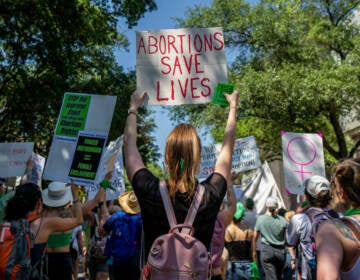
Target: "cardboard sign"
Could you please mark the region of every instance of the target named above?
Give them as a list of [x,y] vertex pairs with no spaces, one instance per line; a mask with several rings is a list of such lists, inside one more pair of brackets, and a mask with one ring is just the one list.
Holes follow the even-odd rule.
[[0,177],[6,178],[20,176],[24,175],[26,168],[26,163],[32,154],[34,145],[34,142],[14,142],[12,143],[0,143]]
[[307,134],[286,132],[282,131],[282,140],[283,160],[285,184],[285,188],[288,193],[297,194],[303,194],[304,192],[303,182],[308,178],[315,175],[325,176],[325,169],[323,149],[322,138],[322,134]]
[[97,95],[91,94],[69,93],[65,93],[62,106],[59,115],[48,157],[46,161],[43,178],[47,180],[66,182],[70,181],[68,176],[70,171],[74,152],[76,148],[78,135],[79,131],[83,131],[94,134],[107,136],[109,131],[116,102],[116,96]]
[[[254,136],[247,137],[235,140],[233,153],[232,160],[232,170],[236,172],[241,172],[257,168],[261,166],[261,163],[259,155]],[[221,149],[221,144],[216,144],[214,145],[204,146],[201,152],[201,156],[200,171],[198,175],[199,178],[203,178],[208,176],[214,172],[215,165],[219,154]]]
[[149,98],[148,105],[159,105],[164,106],[184,104],[198,104],[211,102],[217,83],[227,83],[227,68],[224,50],[225,46],[222,28],[218,27],[216,28],[195,28],[173,29],[150,31],[140,31],[136,32],[136,54],[137,88],[138,92],[147,91]]
[[75,183],[80,184],[86,185],[94,181],[96,177],[97,172],[106,140],[106,135],[100,135],[92,134],[84,132],[79,132],[78,139],[72,162],[71,167],[69,173],[69,177],[73,179]]

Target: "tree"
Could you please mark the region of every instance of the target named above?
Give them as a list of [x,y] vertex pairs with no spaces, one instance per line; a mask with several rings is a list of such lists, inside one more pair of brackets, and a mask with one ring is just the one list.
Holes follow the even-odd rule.
[[[236,54],[236,58],[230,69],[229,81],[235,84],[240,93],[238,130],[240,136],[255,135],[258,143],[263,149],[281,155],[280,131],[305,132],[322,133],[327,160],[350,157],[359,143],[351,143],[344,131],[341,121],[353,111],[357,117],[360,109],[359,66],[359,42],[360,38],[359,27],[354,21],[354,13],[360,1],[337,1],[263,0],[252,6],[241,0],[220,1],[215,0],[210,7],[196,7],[188,11],[185,19],[178,21],[180,26],[223,26],[226,44]],[[187,116],[199,125],[211,125],[214,137],[218,141],[222,132],[225,115],[219,106],[205,106],[176,108],[172,113],[174,118]],[[348,144],[354,144],[350,149]]]
[[[113,95],[118,95],[117,103],[109,139],[114,139],[122,133],[126,117],[126,111],[130,96],[135,88],[135,78],[134,73],[124,73],[122,67],[117,64],[113,52],[115,48],[125,48],[129,45],[126,37],[117,31],[119,23],[124,22],[129,28],[133,27],[144,14],[157,8],[154,0],[73,1],[4,0],[0,2],[0,70],[0,142],[25,141],[35,141],[35,152],[46,155],[48,151],[62,100],[64,92],[80,92]],[[144,111],[143,126],[146,126],[146,133],[151,133],[155,123],[147,118],[148,112]],[[152,146],[148,146],[146,150],[146,156],[156,157],[156,149]]]

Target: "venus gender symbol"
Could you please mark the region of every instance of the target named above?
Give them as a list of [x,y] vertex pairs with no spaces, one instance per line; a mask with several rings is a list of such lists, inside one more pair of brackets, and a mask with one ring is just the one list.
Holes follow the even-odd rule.
[[288,156],[291,161],[300,166],[300,170],[294,170],[294,172],[300,173],[301,177],[301,182],[304,183],[304,174],[309,174],[313,173],[304,171],[304,167],[313,163],[317,156],[317,152],[315,144],[307,138],[302,136],[297,136],[299,137],[295,137],[288,142],[286,150]]

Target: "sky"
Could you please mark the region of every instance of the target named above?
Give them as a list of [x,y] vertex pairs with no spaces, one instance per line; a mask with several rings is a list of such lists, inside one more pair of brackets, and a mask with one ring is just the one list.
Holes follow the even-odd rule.
[[[135,48],[136,42],[136,31],[152,30],[169,29],[176,28],[176,21],[172,18],[185,18],[185,12],[187,8],[195,7],[195,5],[206,6],[210,6],[213,0],[180,0],[176,1],[166,0],[155,0],[157,6],[157,10],[146,14],[143,18],[139,20],[138,25],[131,30],[119,30],[122,32],[128,37],[130,43],[129,52],[122,50],[118,50],[115,54],[120,65],[124,67],[125,71],[130,70],[135,70],[136,60]],[[158,106],[152,106],[151,109],[155,111],[154,115],[155,121],[158,127],[154,133],[156,143],[159,147],[162,156],[165,148],[166,137],[177,123],[171,123],[169,119],[167,111]],[[198,131],[203,144],[211,143],[212,139],[211,136],[204,131]],[[162,157],[158,162],[162,164],[163,160]]]

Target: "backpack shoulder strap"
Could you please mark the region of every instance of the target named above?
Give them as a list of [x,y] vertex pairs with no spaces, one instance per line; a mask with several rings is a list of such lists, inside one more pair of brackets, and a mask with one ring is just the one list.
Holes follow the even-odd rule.
[[[199,207],[203,196],[205,191],[205,187],[203,185],[199,184],[196,191],[191,204],[184,222],[185,225],[189,225],[192,226],[196,216]],[[167,188],[164,181],[159,182],[159,187],[166,213],[170,227],[170,229],[174,227],[177,223],[173,208],[170,199]],[[183,232],[187,233],[191,232],[189,228],[185,228],[184,227]]]
[[173,208],[170,199],[166,185],[164,181],[160,181],[159,184],[159,188],[161,196],[165,210],[170,227],[170,229],[174,227],[177,223]]
[[197,189],[194,196],[190,207],[188,211],[188,213],[185,219],[184,224],[193,226],[192,225],[194,221],[203,196],[205,191],[205,187],[203,185],[199,184],[198,183]]
[[[323,221],[331,218],[331,217],[324,209],[314,208],[309,208],[305,213],[308,217],[310,221],[311,225],[312,233],[315,235],[318,229],[318,228]],[[320,218],[322,217],[327,217],[325,218]]]

